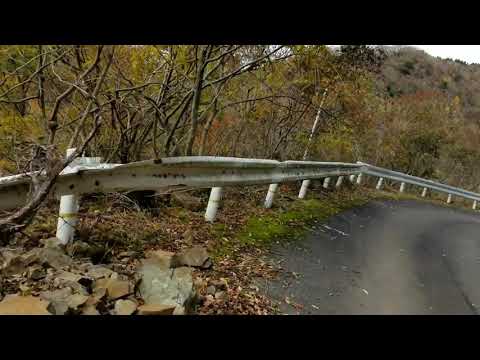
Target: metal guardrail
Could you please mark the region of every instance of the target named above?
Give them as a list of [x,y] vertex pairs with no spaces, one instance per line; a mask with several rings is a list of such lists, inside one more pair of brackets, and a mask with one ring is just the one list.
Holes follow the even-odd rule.
[[[214,221],[224,186],[270,184],[264,206],[270,209],[279,183],[303,180],[298,198],[304,198],[311,180],[324,178],[323,187],[328,188],[331,177],[337,177],[336,187],[340,186],[347,175],[351,182],[361,183],[363,175],[380,177],[376,188],[380,190],[385,178],[401,183],[400,192],[404,191],[406,184],[424,187],[422,196],[426,196],[427,189],[449,194],[447,202],[451,202],[452,195],[473,200],[473,209],[476,209],[477,203],[480,199],[480,195],[466,190],[359,162],[355,164],[335,162],[290,161],[281,162],[274,160],[250,159],[226,157],[194,156],[192,157],[175,157],[121,164],[102,164],[100,158],[83,158],[77,159],[61,173],[52,191],[57,197],[61,197],[57,237],[64,243],[72,240],[78,211],[78,195],[99,192],[120,192],[137,190],[158,190],[162,188],[176,186],[207,187],[212,188],[205,216],[207,221]],[[32,173],[0,178],[0,210],[6,210],[20,206],[26,202],[30,189]],[[38,172],[34,174],[41,177],[45,175]]]
[[366,170],[363,172],[367,175],[379,177],[381,179],[388,179],[405,184],[409,184],[444,193],[451,195],[476,201],[480,201],[480,194],[437,182],[390,170],[374,166],[361,162],[356,163],[363,166]]
[[[171,186],[217,187],[237,185],[246,185],[279,183],[309,179],[317,179],[332,176],[340,176],[360,173],[364,166],[357,164],[296,161],[289,161],[281,162],[273,160],[267,160],[204,156],[200,157],[175,157],[121,164],[77,165],[66,169],[59,177],[52,191],[57,196],[72,194],[76,195],[97,192],[120,192],[134,190],[156,190],[160,188]],[[31,181],[31,175],[25,174],[0,178],[0,209],[7,209],[22,205],[26,199]]]

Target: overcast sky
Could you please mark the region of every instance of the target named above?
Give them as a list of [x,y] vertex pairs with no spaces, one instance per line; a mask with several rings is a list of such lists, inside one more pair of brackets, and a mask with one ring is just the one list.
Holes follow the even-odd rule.
[[434,56],[438,56],[442,58],[449,58],[462,60],[468,63],[480,63],[480,45],[411,45],[421,49]]

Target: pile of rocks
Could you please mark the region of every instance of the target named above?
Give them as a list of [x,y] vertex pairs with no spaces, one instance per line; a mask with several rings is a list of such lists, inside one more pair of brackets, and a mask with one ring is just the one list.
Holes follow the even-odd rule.
[[95,265],[89,262],[78,263],[65,253],[65,249],[53,238],[46,241],[43,248],[36,248],[26,253],[5,249],[0,252],[0,278],[17,280],[19,284],[17,294],[6,295],[0,303],[0,314],[50,314],[59,315],[72,314],[95,315],[129,315],[133,314],[144,315],[183,314],[189,313],[198,299],[193,280],[193,268],[207,269],[213,265],[205,248],[196,246],[177,254],[159,250],[148,252],[146,258],[137,263],[132,274],[119,273],[113,270],[111,265]]

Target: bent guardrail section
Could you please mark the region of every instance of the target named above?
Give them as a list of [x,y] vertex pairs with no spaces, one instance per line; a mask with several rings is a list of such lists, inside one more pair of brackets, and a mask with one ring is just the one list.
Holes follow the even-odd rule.
[[[201,157],[176,157],[136,162],[125,164],[101,164],[93,166],[87,166],[81,165],[68,168],[60,175],[52,191],[57,196],[72,194],[83,194],[95,192],[120,192],[134,190],[155,190],[169,186],[218,187],[237,185],[246,185],[280,183],[307,179],[317,179],[329,176],[337,176],[361,173],[363,166],[358,164],[291,161],[280,162],[273,160],[266,160],[220,157]],[[28,193],[32,177],[28,174],[0,178],[0,209],[9,209],[23,204]]]
[[[282,162],[274,160],[203,156],[173,157],[122,164],[110,164],[100,163],[100,158],[78,158],[61,173],[52,191],[57,197],[61,197],[57,236],[61,242],[66,243],[72,240],[77,219],[78,205],[78,195],[101,192],[117,192],[145,190],[156,190],[173,186],[208,187],[212,188],[205,216],[206,221],[214,222],[222,193],[222,186],[270,184],[264,204],[266,208],[271,208],[279,183],[303,180],[298,197],[304,198],[311,180],[324,178],[323,187],[328,188],[332,176],[338,178],[334,187],[340,187],[346,175],[351,183],[361,184],[363,175],[375,176],[379,178],[376,188],[381,189],[384,179],[400,182],[400,192],[404,191],[406,184],[423,187],[422,196],[426,196],[427,189],[448,193],[447,203],[451,202],[452,195],[474,200],[472,208],[476,209],[477,203],[480,199],[480,194],[429,180],[374,166],[361,162],[355,163],[300,161],[286,161]],[[45,174],[37,172],[17,175],[0,178],[0,210],[6,210],[21,206],[26,202],[30,190],[32,174],[41,177]]]

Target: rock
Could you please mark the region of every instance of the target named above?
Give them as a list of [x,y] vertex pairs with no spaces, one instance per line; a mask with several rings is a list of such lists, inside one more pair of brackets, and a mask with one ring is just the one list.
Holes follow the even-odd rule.
[[76,267],[79,272],[83,273],[87,273],[90,268],[94,268],[96,266],[89,262],[85,262],[80,264]]
[[178,305],[186,307],[190,306],[195,296],[195,292],[193,287],[192,272],[192,268],[183,267],[172,269],[165,269],[159,266],[154,262],[144,262],[139,271],[141,278],[139,289],[140,294],[147,305],[156,304],[176,306]]
[[67,303],[69,308],[74,309],[72,310],[77,310],[78,307],[86,303],[86,302],[89,298],[90,297],[85,295],[79,294],[73,294],[68,298],[68,302]]
[[45,291],[40,294],[41,298],[50,302],[49,308],[51,312],[57,315],[63,315],[67,313],[69,309],[76,310],[79,308],[78,307],[86,303],[89,297],[83,294],[73,293],[71,287],[67,287],[52,291]]
[[37,253],[38,249],[34,249],[22,255],[22,257],[26,266],[29,266],[33,264],[38,261]]
[[113,273],[113,271],[103,266],[98,265],[94,265],[89,268],[88,269],[87,274],[88,276],[94,278],[92,279],[109,278]]
[[44,268],[42,266],[38,265],[34,265],[28,269],[28,273],[27,274],[28,278],[32,279],[33,280],[39,280],[46,277],[46,272]]
[[49,302],[41,299],[37,297],[29,296],[10,295],[6,295],[4,299],[0,303],[0,315],[52,315],[47,309]]
[[50,237],[52,238],[45,239],[41,239],[39,242],[46,248],[64,248],[64,244],[61,243],[59,239],[55,237]]
[[70,282],[78,282],[82,277],[81,275],[66,271],[62,270],[56,274],[56,278],[55,278],[58,283],[63,282],[69,281]]
[[72,290],[69,286],[64,288],[52,291],[45,291],[39,294],[41,299],[46,300],[50,303],[49,309],[53,314],[58,315],[63,315],[68,312],[69,308],[68,302],[70,297],[72,294]]
[[72,259],[67,255],[58,247],[46,247],[39,249],[33,249],[36,256],[36,262],[40,263],[40,264],[49,266],[58,270],[66,267],[72,265]]
[[138,315],[172,315],[177,307],[175,305],[153,304],[146,304],[138,307]]
[[147,261],[156,261],[161,268],[167,269],[175,266],[174,265],[171,260],[173,259],[175,254],[172,252],[165,251],[161,250],[154,250],[156,251],[151,251],[146,254],[147,256]]
[[187,229],[184,233],[183,235],[183,239],[185,243],[189,244],[190,246],[193,245],[194,238],[193,233],[191,229]]
[[128,300],[117,300],[115,304],[114,313],[117,315],[129,315],[133,314],[136,310],[137,309],[137,305],[134,301],[130,300],[126,299]]
[[201,199],[184,192],[174,192],[171,196],[171,200],[174,205],[180,206],[189,210],[194,211],[200,211],[203,209],[203,205]]
[[66,271],[61,270],[52,276],[54,276],[53,285],[56,287],[71,287],[74,291],[83,295],[88,295],[92,284],[93,280],[85,277],[81,275]]
[[214,280],[211,282],[215,287],[219,289],[226,290],[228,289],[228,285],[226,280],[224,278],[220,278],[220,280]]
[[24,257],[17,253],[9,250],[2,251],[2,258],[3,262],[1,268],[2,273],[7,276],[24,273],[27,269],[27,266]]
[[83,256],[87,257],[90,255],[91,247],[88,243],[81,241],[73,241],[66,246],[66,252],[71,256],[77,255],[78,256]]
[[210,295],[214,295],[216,291],[216,290],[215,286],[211,286],[213,285],[209,286],[208,286],[206,290],[206,293]]
[[86,305],[82,310],[81,314],[84,315],[100,315],[100,313],[99,313],[94,305]]
[[107,289],[104,287],[97,287],[99,288],[95,288],[92,294],[91,294],[86,302],[86,305],[89,306],[95,305],[99,303],[106,295]]
[[114,300],[128,295],[133,292],[133,287],[131,283],[127,280],[122,280],[118,278],[118,274],[113,273],[111,277],[108,279],[103,278],[96,281],[95,286],[95,290],[105,287],[107,295],[109,299]]
[[176,266],[187,266],[204,268],[208,268],[212,266],[212,263],[209,255],[205,247],[199,246],[195,246],[191,248],[186,250],[185,250],[174,256],[172,260]]
[[125,296],[131,294],[133,290],[131,285],[129,281],[124,280],[120,280],[110,279],[110,280],[107,285],[107,294],[110,299],[117,299]]
[[136,253],[135,251],[125,251],[120,253],[116,256],[120,259],[122,258],[133,257],[137,254]]

